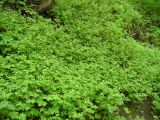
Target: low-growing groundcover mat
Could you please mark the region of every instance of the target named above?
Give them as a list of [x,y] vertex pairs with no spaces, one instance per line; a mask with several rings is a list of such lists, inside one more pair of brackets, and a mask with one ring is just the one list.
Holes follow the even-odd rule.
[[58,0],[55,5],[50,11],[55,17],[54,21],[37,16],[33,18],[22,16],[17,12],[10,10],[0,10],[0,98],[0,119],[5,120],[78,120],[130,120],[135,119],[139,120],[146,119],[145,112],[148,106],[150,115],[147,119],[152,119],[159,120],[160,118],[160,57],[160,51],[158,47],[145,45],[137,41],[128,33],[128,29],[131,29],[133,24],[137,25],[144,21],[141,14],[133,8],[132,4],[127,1],[115,0],[91,0]]

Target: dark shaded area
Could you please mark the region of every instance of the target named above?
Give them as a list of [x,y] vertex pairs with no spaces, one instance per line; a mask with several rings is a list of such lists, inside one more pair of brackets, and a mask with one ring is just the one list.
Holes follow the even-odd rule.
[[[135,103],[129,102],[125,103],[125,105],[121,106],[118,110],[117,112],[122,116],[123,116],[128,119],[135,119],[137,116],[142,117],[146,120],[153,120],[152,109],[152,102],[153,102],[152,98],[148,97],[147,98],[143,100],[143,101],[139,103]],[[128,113],[127,113],[125,109],[127,108],[129,110]]]
[[46,18],[49,18],[54,19],[53,15],[52,15],[48,12],[50,8],[54,3],[53,1],[55,0],[44,0],[42,1],[38,0],[32,1],[34,0],[29,0],[22,2],[23,1],[19,2],[15,1],[4,0],[2,4],[2,8],[5,9],[11,9],[16,11],[20,11],[21,15],[29,17],[33,17],[34,16],[32,12],[32,10],[36,12],[40,15]]

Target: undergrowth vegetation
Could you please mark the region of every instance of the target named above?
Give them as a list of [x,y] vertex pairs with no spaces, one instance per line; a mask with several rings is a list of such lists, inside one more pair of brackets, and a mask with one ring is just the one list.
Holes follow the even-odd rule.
[[[18,11],[8,10],[0,10],[0,92],[0,119],[5,120],[40,120],[127,120],[142,120],[149,116],[151,119],[160,120],[160,63],[159,36],[160,30],[158,24],[158,16],[155,21],[150,20],[146,15],[137,9],[138,3],[131,3],[134,1],[120,0],[57,0],[55,4],[48,12],[50,16],[54,16],[54,20],[44,18],[32,11],[36,17],[30,17],[22,16]],[[151,106],[147,106],[150,111],[146,113],[146,105],[142,102],[151,100]]]

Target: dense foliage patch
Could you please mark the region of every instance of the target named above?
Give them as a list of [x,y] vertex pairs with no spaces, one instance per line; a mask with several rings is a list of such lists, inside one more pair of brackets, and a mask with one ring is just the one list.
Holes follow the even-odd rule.
[[[151,101],[152,108],[148,116],[156,120],[160,119],[160,80],[159,76],[160,72],[160,55],[159,48],[140,43],[137,38],[137,33],[142,36],[143,30],[141,27],[147,28],[144,22],[146,19],[142,13],[136,10],[136,5],[132,5],[131,2],[119,0],[80,0],[57,0],[55,6],[48,12],[55,17],[53,22],[49,19],[45,19],[37,15],[33,18],[23,16],[17,12],[9,10],[0,10],[0,90],[0,119],[27,120],[25,119],[38,120],[36,119],[47,120],[122,120],[135,119],[140,120],[146,118],[145,102]],[[158,32],[154,32],[153,32],[155,46],[158,46]],[[152,25],[158,31],[158,26]]]
[[160,4],[159,0],[131,0],[131,2],[134,6],[135,9],[139,11],[142,16],[141,23],[135,25],[134,24],[130,30],[130,33],[132,33],[132,36],[139,41],[144,42],[146,42],[152,45],[156,46],[160,46],[159,40],[160,38],[160,33],[159,29],[160,25]]

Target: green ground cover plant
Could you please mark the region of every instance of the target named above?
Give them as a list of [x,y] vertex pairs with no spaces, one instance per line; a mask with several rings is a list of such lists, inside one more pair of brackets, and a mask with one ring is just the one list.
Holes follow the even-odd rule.
[[139,24],[133,25],[130,30],[130,33],[132,33],[132,36],[139,41],[146,42],[155,46],[159,46],[159,38],[160,30],[159,32],[160,22],[160,7],[160,2],[157,0],[131,0],[131,2],[134,6],[135,9],[141,14],[143,19],[140,19],[143,21]]
[[[143,120],[147,117],[156,120],[160,120],[160,63],[159,36],[159,26],[152,24],[148,27],[145,21],[149,20],[135,7],[141,4],[132,4],[132,1],[112,0],[57,0],[56,2],[48,12],[50,16],[54,16],[54,20],[44,18],[35,13],[30,17],[24,16],[18,11],[2,9],[0,11],[0,100],[0,119],[5,120],[133,120]],[[144,28],[150,36],[154,36],[151,43],[149,37],[143,37]],[[149,101],[150,105],[146,108],[147,101]],[[149,111],[146,116],[147,108]],[[151,29],[155,32],[150,32]],[[145,41],[139,41],[143,39]]]

